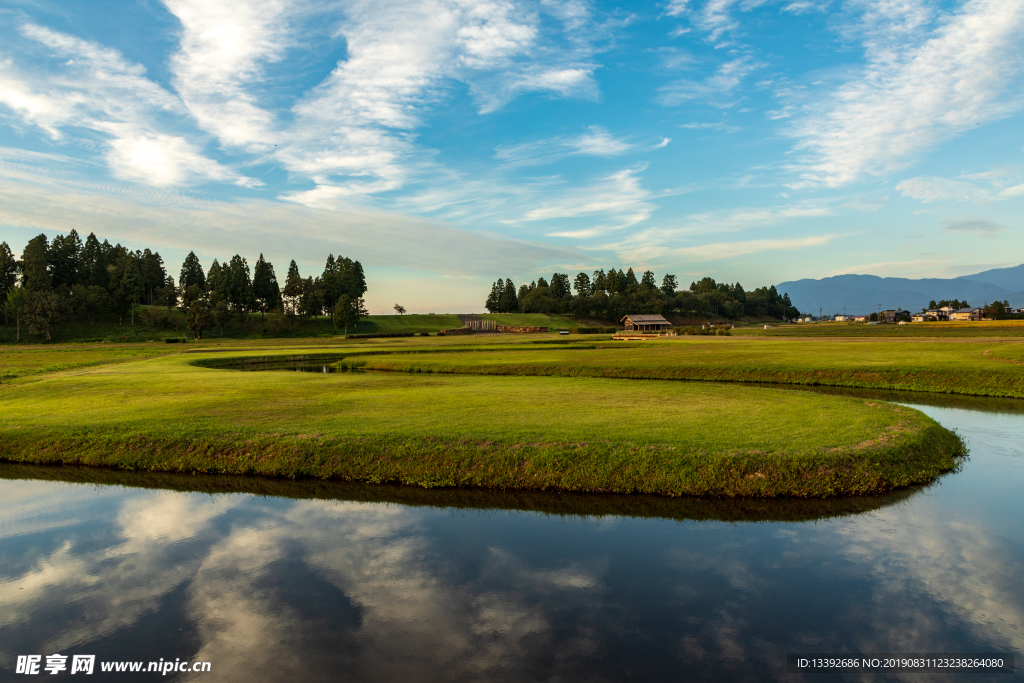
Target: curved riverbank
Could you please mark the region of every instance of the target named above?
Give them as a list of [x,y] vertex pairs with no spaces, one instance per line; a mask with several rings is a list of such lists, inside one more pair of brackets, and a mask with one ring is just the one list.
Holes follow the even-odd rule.
[[510,490],[642,494],[667,496],[818,497],[878,493],[927,482],[957,467],[964,447],[958,437],[918,411],[886,403],[765,388],[715,384],[573,378],[341,373],[326,375],[274,372],[241,373],[195,367],[191,357],[175,356],[54,376],[0,391],[0,459],[24,463],[97,465],[128,470],[254,475],[401,484],[429,488],[460,487]]

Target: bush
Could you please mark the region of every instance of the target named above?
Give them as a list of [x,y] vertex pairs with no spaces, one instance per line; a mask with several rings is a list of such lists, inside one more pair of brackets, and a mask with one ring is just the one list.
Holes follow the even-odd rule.
[[717,325],[697,326],[687,326],[674,328],[673,332],[678,335],[724,336],[731,336],[731,328],[729,324],[721,324]]
[[568,329],[570,334],[613,334],[617,332],[619,328],[613,327],[572,327]]
[[419,333],[420,336],[424,336],[429,337],[430,335],[430,333],[426,331],[423,331]]

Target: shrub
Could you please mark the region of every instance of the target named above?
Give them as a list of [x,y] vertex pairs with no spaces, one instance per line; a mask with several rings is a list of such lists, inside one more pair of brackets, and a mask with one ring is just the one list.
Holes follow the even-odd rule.
[[423,331],[418,334],[421,336],[425,336],[429,337],[430,335],[430,333],[426,331]]

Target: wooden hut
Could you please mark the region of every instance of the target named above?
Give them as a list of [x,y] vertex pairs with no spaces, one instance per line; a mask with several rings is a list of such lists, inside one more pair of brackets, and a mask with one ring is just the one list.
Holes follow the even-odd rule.
[[624,323],[626,332],[663,332],[671,330],[672,324],[662,316],[657,314],[641,314],[637,315],[626,315],[620,322]]

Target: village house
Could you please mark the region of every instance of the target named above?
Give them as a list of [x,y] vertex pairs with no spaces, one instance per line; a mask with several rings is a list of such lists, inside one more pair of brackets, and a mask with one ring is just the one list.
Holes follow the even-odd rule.
[[879,320],[882,321],[892,323],[898,320],[905,320],[910,319],[911,313],[902,309],[889,309],[882,311],[879,315]]
[[979,307],[975,307],[971,308],[965,308],[954,311],[950,314],[950,320],[971,321],[979,321],[983,319],[983,309]]
[[625,315],[620,322],[625,323],[625,331],[630,332],[661,332],[671,330],[672,324],[662,316],[657,314]]

